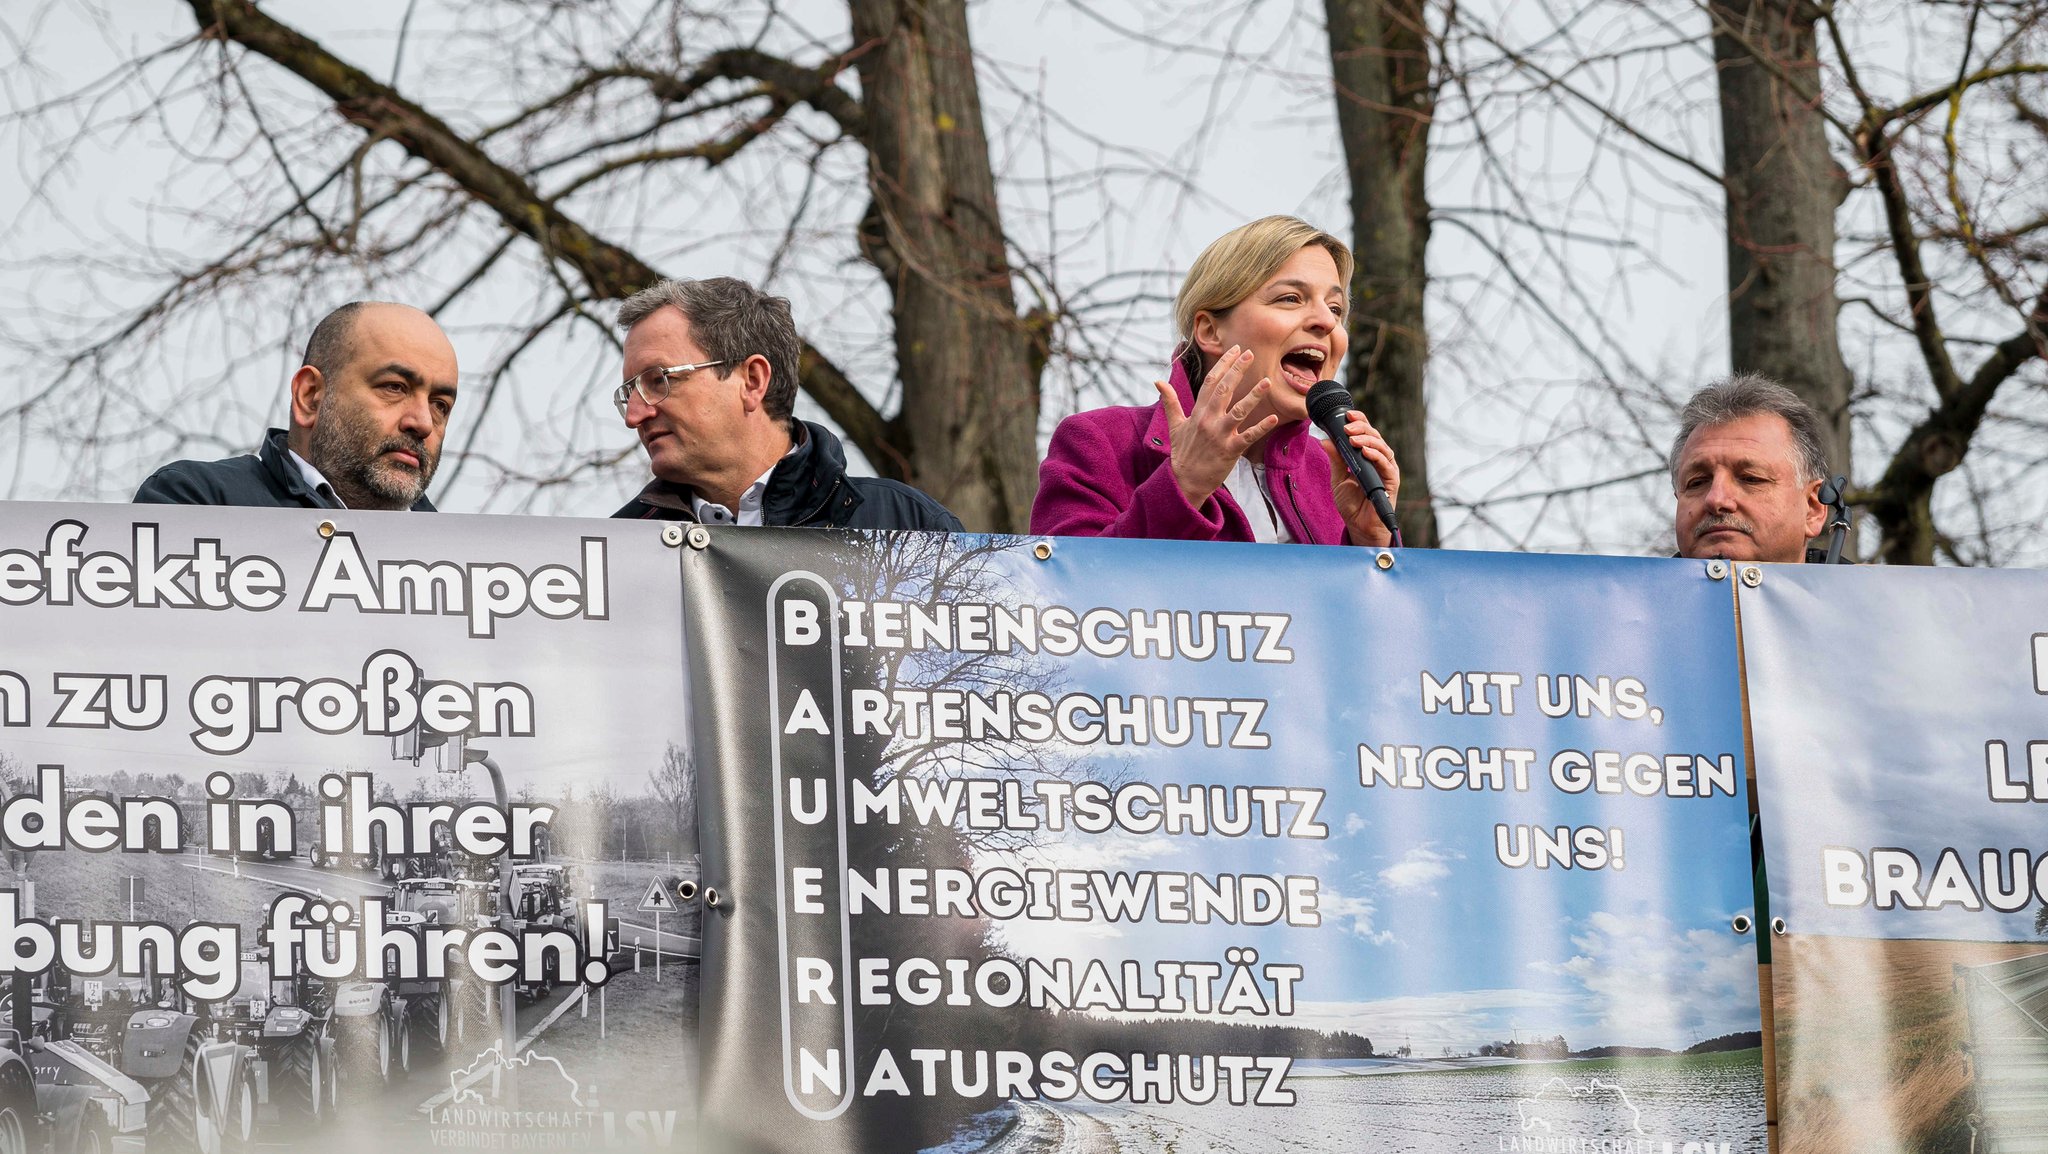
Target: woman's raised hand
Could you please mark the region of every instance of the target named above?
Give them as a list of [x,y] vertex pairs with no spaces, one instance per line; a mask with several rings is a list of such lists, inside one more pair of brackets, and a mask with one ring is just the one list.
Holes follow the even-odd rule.
[[1213,365],[1196,397],[1192,413],[1184,413],[1174,389],[1166,382],[1155,382],[1162,399],[1171,445],[1170,466],[1180,489],[1191,506],[1199,509],[1230,475],[1240,458],[1279,424],[1279,417],[1274,413],[1248,428],[1240,427],[1262,401],[1272,384],[1263,378],[1238,398],[1237,387],[1254,354],[1233,346]]

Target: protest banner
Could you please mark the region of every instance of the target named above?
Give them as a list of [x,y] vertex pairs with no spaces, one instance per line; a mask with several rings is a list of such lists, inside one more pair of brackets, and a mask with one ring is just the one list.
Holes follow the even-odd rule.
[[682,560],[705,854],[702,1097],[709,1133],[744,1148],[777,1150],[1301,1149],[1727,1154],[1766,1146],[1752,888],[1731,580],[1695,562],[1075,540],[692,530]]
[[696,907],[677,909],[658,933],[636,906],[650,886],[693,887],[693,783],[686,752],[677,553],[656,526],[626,523],[292,510],[0,505],[0,837],[9,871],[0,893],[0,1149],[52,1151],[665,1149],[688,1142]]
[[1769,886],[1781,1144],[1786,1154],[2039,1150],[2048,1133],[2048,859],[2048,583],[2039,572],[1766,566],[1756,587],[1741,589],[1740,610]]

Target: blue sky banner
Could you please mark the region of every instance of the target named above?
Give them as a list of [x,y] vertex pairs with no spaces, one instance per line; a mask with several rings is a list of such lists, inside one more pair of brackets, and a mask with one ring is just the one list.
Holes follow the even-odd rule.
[[7,504],[0,508],[0,1027],[0,1131],[49,1151],[369,1151],[691,1148],[696,923],[678,888],[694,881],[694,811],[685,731],[678,555],[656,526],[619,522],[302,510]]
[[1359,550],[1104,541],[705,531],[683,552],[693,717],[704,818],[703,1096],[708,1123],[744,1144],[782,1150],[1052,1149],[1075,1144],[1182,1150],[1356,1149],[1693,1154],[1764,1150],[1763,1080],[1732,587],[1694,562],[1425,552],[1378,555]]
[[1772,944],[1782,1139],[1787,1154],[2022,1150],[2048,1132],[2048,1025],[2048,729],[2048,575],[2025,571],[1831,568],[1765,567],[1761,585],[1741,590],[1741,614],[1772,915],[1784,922]]

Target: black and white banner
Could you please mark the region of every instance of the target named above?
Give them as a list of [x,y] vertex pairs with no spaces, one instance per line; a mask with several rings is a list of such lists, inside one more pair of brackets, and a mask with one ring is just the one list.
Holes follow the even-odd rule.
[[656,525],[306,510],[0,505],[0,838],[8,867],[0,889],[0,1141],[3,1148],[69,1151],[661,1149],[690,1142],[696,956],[694,786],[686,745],[677,554]]

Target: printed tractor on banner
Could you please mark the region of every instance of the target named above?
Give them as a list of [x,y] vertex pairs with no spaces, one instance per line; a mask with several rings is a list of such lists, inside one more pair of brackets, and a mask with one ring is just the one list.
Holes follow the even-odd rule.
[[[383,1090],[408,1076],[419,1048],[438,1057],[458,1046],[499,1044],[502,1014],[516,1006],[514,986],[501,993],[468,971],[437,980],[316,978],[300,962],[274,977],[268,949],[242,952],[235,987],[218,1001],[194,1000],[168,975],[82,980],[58,966],[40,975],[18,975],[0,1006],[0,1061],[0,1153],[95,1154],[111,1150],[213,1154],[273,1141],[287,1142],[329,1122],[344,1108],[377,1107]],[[386,925],[499,925],[500,895],[493,884],[449,879],[409,879],[390,887]],[[575,883],[564,866],[528,865],[512,883],[524,909],[514,921],[576,928],[565,897]]]
[[[500,906],[508,909],[512,933],[553,929],[565,931],[583,948],[587,934],[577,911],[578,873],[574,867],[551,863],[525,863],[512,866],[507,906],[493,869],[488,881],[431,877],[407,878],[391,885],[384,917],[386,926],[420,928],[458,925],[475,931],[504,924]],[[384,995],[354,989],[349,1017],[386,1016],[399,1070],[409,1068],[411,1045],[426,1045],[438,1053],[454,1038],[467,1042],[474,1037],[495,1037],[491,1023],[493,994],[490,984],[464,970],[443,979],[388,979],[384,982],[352,982],[348,987],[384,987]],[[507,986],[520,998],[546,997],[554,985],[546,979]]]
[[[91,1154],[114,1149],[118,1138],[139,1143],[147,1127],[153,1086],[163,1079],[150,1077],[154,1070],[123,1070],[118,1045],[111,1054],[104,1044],[94,1044],[94,1028],[87,1026],[76,1039],[62,1023],[52,1023],[65,1000],[32,988],[29,975],[16,975],[5,1003],[7,1027],[0,1030],[0,1148],[61,1154]],[[124,1015],[145,983],[122,983],[107,1013]],[[174,1061],[167,1072],[173,1077],[178,1071]]]
[[19,976],[6,1006],[16,1050],[33,1072],[34,1111],[28,1117],[43,1127],[22,1145],[7,1147],[10,1125],[0,1116],[0,1148],[93,1154],[143,1142],[149,1150],[169,1149],[214,1154],[255,1142],[264,1106],[283,1122],[319,1124],[332,1116],[336,1101],[335,1052],[328,1026],[324,984],[303,975],[273,980],[266,956],[250,952],[241,959],[241,983],[228,998],[212,1003],[189,1003],[166,978],[73,981],[61,969],[48,974],[40,987]]
[[[588,940],[586,929],[576,915],[576,875],[567,865],[534,863],[513,866],[510,891],[512,927],[519,933],[541,929],[563,929],[575,937],[580,953],[587,950]],[[543,997],[553,986],[545,978],[537,982],[520,984],[518,991],[522,996]]]
[[[494,995],[489,983],[465,971],[442,979],[389,979],[391,1000],[403,1007],[407,1056],[412,1045],[424,1045],[436,1053],[444,1052],[453,1040],[495,1038]],[[456,926],[478,929],[495,924],[498,890],[487,882],[434,877],[402,879],[391,887],[385,915],[386,926],[420,928]]]
[[353,1087],[370,1088],[386,1084],[411,1069],[411,1033],[406,1024],[406,1001],[384,980],[343,981],[334,988],[331,1017],[339,1045],[344,1075]]

